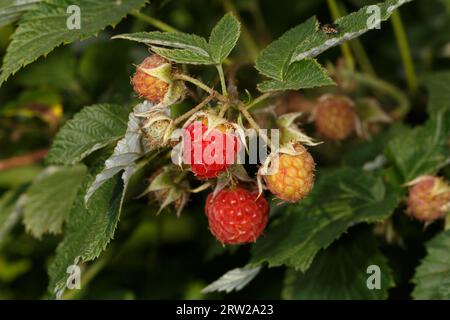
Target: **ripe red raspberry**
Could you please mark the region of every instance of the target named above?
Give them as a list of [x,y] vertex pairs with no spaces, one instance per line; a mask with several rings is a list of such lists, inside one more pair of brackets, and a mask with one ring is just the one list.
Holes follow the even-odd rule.
[[203,121],[197,120],[188,125],[184,133],[184,137],[183,156],[184,162],[190,165],[192,171],[198,179],[208,179],[217,177],[221,173],[226,171],[236,160],[239,147],[239,142],[236,136],[226,131],[226,126],[224,125],[208,130],[207,121]]
[[450,211],[449,204],[450,206],[450,188],[441,178],[430,176],[426,176],[419,179],[412,187],[409,192],[408,201],[407,200],[408,207],[407,211],[411,216],[420,221],[431,222],[444,217],[446,213]]
[[135,73],[132,79],[132,83],[134,90],[139,96],[144,98],[149,101],[156,103],[160,103],[164,98],[169,89],[169,83],[155,76],[150,75],[146,70],[151,70],[159,67],[164,64],[168,64],[168,61],[160,56],[155,54],[148,57],[140,64]]
[[299,153],[294,155],[283,153],[279,155],[278,162],[278,167],[274,173],[270,175],[264,175],[264,179],[269,190],[280,199],[290,202],[296,202],[302,199],[308,195],[312,189],[314,181],[315,162],[309,152],[302,145],[298,145],[294,148]]
[[357,115],[353,109],[353,105],[352,101],[345,97],[333,95],[324,95],[319,101],[314,117],[315,126],[318,133],[325,139],[339,141],[346,139],[356,130]]
[[206,202],[205,211],[209,221],[209,228],[218,241],[224,244],[241,244],[255,242],[262,233],[268,223],[269,205],[263,195],[258,196],[258,191],[249,191],[241,187],[221,190],[215,197],[212,193],[208,195]]

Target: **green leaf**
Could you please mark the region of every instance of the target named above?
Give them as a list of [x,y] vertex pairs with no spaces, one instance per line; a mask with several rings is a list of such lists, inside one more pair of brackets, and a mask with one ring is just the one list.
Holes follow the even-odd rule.
[[[374,17],[374,12],[370,10],[368,6],[362,8],[358,11],[337,19],[334,23],[338,25],[339,33],[333,36],[319,30],[308,35],[301,43],[297,45],[291,59],[291,63],[305,59],[314,57],[320,54],[330,48],[352,39],[360,36],[370,30],[375,28],[376,24],[371,23]],[[380,21],[385,21],[391,16],[392,12],[402,5],[413,0],[388,0],[386,1],[375,5],[379,9],[380,15]]]
[[23,204],[25,200],[24,192],[27,188],[23,185],[10,190],[3,194],[0,198],[0,246],[5,239],[8,234],[21,218],[23,210]]
[[105,182],[93,196],[91,206],[87,209],[84,202],[84,197],[87,186],[91,184],[96,175],[103,167],[104,158],[102,158],[94,168],[89,173],[79,190],[71,210],[63,241],[59,245],[56,251],[56,255],[49,267],[49,272],[50,282],[48,290],[49,295],[60,297],[63,293],[66,287],[66,283],[69,275],[66,271],[69,266],[96,259],[105,249],[108,244],[113,237],[120,215],[123,198],[123,184],[119,175]]
[[322,86],[333,85],[334,81],[328,76],[326,70],[321,67],[314,59],[307,59],[290,65],[283,81],[277,80],[269,80],[258,84],[258,89],[262,92],[267,92],[285,90],[297,90],[306,88],[310,88]]
[[[11,43],[8,48],[1,71],[0,78],[0,85],[21,68],[31,63],[41,56],[45,55],[52,51],[57,46],[93,36],[108,26],[116,24],[130,12],[143,6],[148,0],[124,0],[120,1],[112,0],[95,1],[87,0],[47,0],[24,14],[17,29],[13,35]],[[68,29],[67,22],[70,16],[67,12],[67,8],[72,5],[76,5],[80,7],[81,11],[81,29]]]
[[147,144],[143,143],[142,138],[143,134],[141,129],[145,120],[141,115],[149,112],[154,105],[153,103],[146,101],[144,103],[138,104],[130,114],[125,135],[117,144],[112,155],[106,160],[104,168],[96,177],[94,181],[87,190],[85,197],[86,204],[92,196],[100,187],[104,183],[113,177],[118,173],[123,171],[122,177],[125,190],[136,169],[136,161],[149,152]]
[[66,89],[64,90],[74,89],[77,84],[76,81],[76,60],[75,56],[71,51],[65,49],[53,51],[48,57],[39,59],[36,63],[32,64],[17,75],[14,80],[21,85],[28,87],[50,87],[58,89]]
[[264,49],[256,61],[256,67],[258,71],[267,76],[277,80],[283,80],[286,71],[290,64],[292,55],[297,45],[302,41],[310,34],[316,31],[319,25],[317,19],[314,17],[309,19],[305,22],[295,27],[288,31]]
[[433,115],[441,111],[450,110],[450,91],[448,86],[450,82],[450,71],[443,71],[441,72],[436,72],[426,77],[425,82],[429,92],[428,112]]
[[24,206],[23,221],[27,231],[37,238],[41,238],[44,233],[56,234],[61,233],[63,224],[67,219],[75,197],[86,172],[86,168],[82,165],[68,167],[48,167],[36,180],[29,188],[26,194],[26,201]]
[[[309,269],[304,273],[299,272],[292,269],[288,269],[286,274],[285,283],[282,295],[283,299],[308,300],[365,300],[386,299],[388,296],[388,289],[394,285],[392,273],[386,259],[378,250],[372,237],[357,234],[357,236],[347,237],[341,239],[325,250],[321,251],[317,256]],[[380,289],[369,289],[367,285],[367,280],[373,272],[367,273],[367,268],[372,265],[380,267]]]
[[[301,24],[288,31],[262,51],[256,62],[256,68],[264,75],[272,79],[272,80],[264,82],[258,86],[259,90],[263,92],[281,90],[293,90],[333,84],[329,78],[325,75],[325,71],[317,71],[317,66],[313,66],[311,61],[306,71],[311,69],[316,70],[316,76],[321,77],[318,79],[314,77],[309,85],[302,70],[306,66],[298,67],[297,63],[306,59],[310,59],[315,57],[324,51],[361,35],[372,28],[376,27],[376,23],[372,23],[374,16],[374,12],[365,7],[356,12],[352,13],[335,21],[338,26],[338,33],[331,35],[324,32],[320,29],[317,19],[313,17]],[[380,21],[387,20],[393,11],[403,4],[413,0],[390,0],[376,5],[380,12]]]
[[391,215],[399,200],[397,194],[387,194],[382,179],[362,170],[343,167],[342,168],[324,172],[320,174],[312,193],[308,198],[288,208],[286,214],[271,224],[266,233],[254,246],[253,251],[252,263],[256,264],[268,262],[270,266],[286,265],[302,271],[306,271],[319,250],[327,247],[350,227],[359,223],[380,221]]
[[202,290],[202,293],[220,292],[224,292],[229,293],[233,291],[237,291],[241,290],[246,286],[257,276],[261,269],[261,266],[254,267],[246,266],[242,268],[236,268],[231,270],[227,272],[218,279],[210,284]]
[[185,49],[168,49],[164,48],[152,47],[152,50],[159,55],[169,60],[182,64],[191,64],[210,65],[214,63],[209,56],[206,56],[196,51]]
[[130,34],[117,35],[112,39],[125,39],[142,43],[149,45],[153,51],[167,59],[177,63],[188,64],[196,64],[209,65],[222,63],[224,59],[228,56],[236,44],[240,34],[240,25],[236,18],[231,14],[227,14],[219,21],[212,31],[208,43],[205,38],[196,35],[178,32],[141,32]]
[[425,126],[418,127],[409,130],[397,136],[389,142],[386,151],[387,157],[394,166],[394,168],[401,182],[404,183],[411,181],[421,175],[435,172],[441,165],[445,164],[450,155],[450,151],[448,147],[448,140],[450,137],[450,110],[446,112],[441,112],[427,122]]
[[179,63],[192,64],[214,64],[209,52],[209,45],[205,39],[196,35],[178,32],[162,32],[156,31],[154,32],[141,32],[130,34],[124,34],[113,37],[113,39],[125,39],[150,45],[153,51],[169,60]]
[[14,22],[20,18],[22,14],[34,7],[38,3],[43,0],[4,0],[0,5],[0,27],[7,25]]
[[129,34],[123,34],[114,36],[112,39],[124,39],[146,44],[151,46],[175,48],[178,49],[187,49],[202,55],[206,57],[209,57],[207,41],[202,37],[192,34],[183,33],[179,32],[166,32],[154,31],[152,32],[140,32]]
[[18,187],[23,184],[30,183],[42,170],[42,166],[37,164],[33,164],[35,165],[24,166],[13,168],[6,170],[0,171],[0,188],[4,189],[8,189]]
[[401,124],[394,124],[372,137],[370,141],[363,141],[359,144],[352,147],[351,151],[343,155],[343,163],[348,166],[358,166],[362,167],[365,165],[372,163],[381,157],[385,159],[384,152],[389,142],[393,139],[399,135],[405,134],[409,129],[405,125]]
[[413,280],[415,287],[412,295],[414,299],[429,300],[446,300],[450,299],[450,230],[441,233],[426,244],[427,251],[427,255],[416,270]]
[[60,164],[69,165],[77,163],[89,154],[106,146],[120,139],[125,133],[127,126],[127,122],[130,109],[117,105],[101,104],[86,107],[65,124],[57,135],[47,158],[47,161],[52,164]]
[[239,21],[235,18],[233,14],[228,13],[221,19],[213,29],[210,36],[209,41],[209,48],[210,54],[213,60],[218,64],[222,63],[228,56],[232,50],[235,46],[239,38],[240,34],[240,25]]

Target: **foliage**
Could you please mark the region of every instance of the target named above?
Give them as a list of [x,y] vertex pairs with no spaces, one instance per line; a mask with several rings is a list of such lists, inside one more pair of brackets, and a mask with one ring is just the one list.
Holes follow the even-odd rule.
[[[272,298],[295,299],[450,299],[449,217],[425,226],[407,216],[408,183],[424,175],[435,175],[450,180],[450,64],[447,1],[435,1],[436,10],[412,0],[387,0],[378,4],[379,21],[373,20],[372,1],[357,1],[314,1],[224,1],[226,10],[205,0],[196,6],[189,1],[103,0],[12,0],[0,5],[0,50],[3,60],[0,76],[0,294],[0,298],[185,298]],[[156,151],[145,141],[156,127],[160,137],[182,127],[207,109],[209,126],[225,124],[216,119],[224,117],[240,135],[245,129],[278,128],[294,142],[304,144],[316,162],[315,184],[309,196],[290,204],[271,198],[269,223],[262,236],[247,246],[219,246],[209,232],[203,210],[205,190],[217,193],[222,187],[238,182],[263,188],[262,161],[256,166],[234,166],[218,178],[200,182],[186,167],[172,165],[171,160],[180,160],[177,146],[164,140]],[[324,141],[313,125],[323,95],[341,95],[347,97],[355,114],[355,133],[345,141]],[[166,59],[168,64],[144,72],[167,86],[168,94],[160,103],[145,101],[132,92],[129,78],[150,50]],[[82,269],[82,290],[66,290],[69,267],[76,265]],[[370,264],[382,269],[381,290],[370,290],[366,284]],[[67,27],[70,4],[81,8],[81,29]],[[162,171],[168,172],[154,190],[148,187]],[[415,92],[410,83],[418,78],[420,89]],[[335,25],[326,25],[328,9]],[[279,151],[299,155],[285,145]],[[403,22],[408,35],[402,33],[397,24]],[[407,258],[392,255],[403,249]],[[394,16],[394,31],[386,21]]]

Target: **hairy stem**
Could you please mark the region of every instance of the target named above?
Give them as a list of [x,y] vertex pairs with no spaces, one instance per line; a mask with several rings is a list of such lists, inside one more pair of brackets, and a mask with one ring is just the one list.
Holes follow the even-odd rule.
[[221,107],[218,115],[220,116],[218,117],[224,117],[225,114],[228,110],[230,106],[230,105],[229,101],[228,103],[224,103]]
[[342,74],[346,77],[354,80],[362,84],[384,93],[392,97],[397,102],[397,106],[394,112],[391,113],[391,116],[395,119],[401,119],[409,112],[410,108],[410,104],[408,99],[403,93],[403,92],[394,86],[378,78],[369,75],[363,74],[356,72],[347,71],[343,71]]
[[204,107],[213,99],[215,95],[213,94],[212,94],[204,100],[199,104],[187,112],[180,116],[174,120],[174,124],[177,125],[179,124],[190,117],[194,114],[199,111]]
[[222,93],[224,97],[228,97],[228,93],[225,78],[223,68],[221,64],[218,64],[216,67],[218,71],[221,85],[222,91]]
[[177,74],[173,76],[173,80],[180,80],[185,81],[191,83],[195,85],[199,88],[207,92],[211,95],[214,95],[215,98],[222,102],[228,102],[228,99],[212,88],[208,86],[199,80],[195,78],[189,76],[185,74]]
[[[363,72],[376,77],[377,75],[368,55],[363,46],[359,38],[355,38],[349,42],[350,47],[354,54],[357,62]],[[347,10],[344,3],[340,2],[338,6],[339,16],[344,16],[348,14]]]
[[42,150],[35,151],[31,153],[23,155],[0,160],[0,171],[11,169],[17,167],[29,165],[41,161],[47,155],[48,151],[48,149],[40,149]]
[[245,106],[246,105],[240,104],[238,105],[238,109],[246,119],[252,128],[258,131],[261,129],[260,127],[253,118]]
[[393,11],[391,18],[391,23],[392,23],[399,50],[401,55],[402,61],[405,71],[406,78],[409,90],[413,93],[416,92],[418,85],[417,78],[413,61],[409,44],[407,37],[401,18],[399,11]]
[[274,94],[271,93],[264,93],[252,101],[250,103],[246,105],[246,109],[248,110],[255,106],[261,102],[269,98]]
[[257,131],[269,148],[271,147],[271,142],[269,138],[266,134],[262,132],[260,127],[253,118],[248,110],[244,104],[240,103],[237,107],[238,109],[241,113],[246,119],[252,128]]
[[180,32],[177,29],[169,25],[164,22],[157,19],[144,14],[138,11],[135,11],[131,13],[131,15],[140,20],[145,22],[162,31],[169,32]]

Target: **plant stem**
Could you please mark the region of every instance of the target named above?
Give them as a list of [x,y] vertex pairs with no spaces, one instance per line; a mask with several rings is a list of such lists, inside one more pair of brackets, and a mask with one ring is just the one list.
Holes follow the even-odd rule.
[[174,124],[177,125],[179,124],[190,117],[194,114],[199,111],[205,106],[213,99],[215,95],[213,94],[212,94],[204,100],[199,104],[187,112],[180,116],[174,120]]
[[199,80],[195,78],[189,76],[185,74],[177,74],[173,76],[173,80],[180,80],[185,81],[191,83],[195,85],[199,88],[207,92],[211,95],[214,95],[214,99],[215,98],[222,102],[228,102],[228,99],[212,88],[211,88]]
[[446,231],[450,230],[450,213],[446,215],[444,229]]
[[246,105],[246,109],[248,110],[255,106],[261,102],[271,97],[272,95],[273,94],[268,92],[261,95],[252,101],[248,104]]
[[410,108],[410,104],[408,99],[403,93],[403,92],[394,86],[380,79],[366,74],[362,74],[357,72],[351,71],[343,71],[342,74],[346,77],[354,80],[362,84],[390,95],[393,99],[397,101],[397,107],[391,115],[394,119],[401,119],[409,112]]
[[271,147],[271,142],[267,135],[262,132],[260,127],[253,118],[249,112],[244,104],[241,103],[237,105],[238,109],[241,113],[246,119],[250,125],[254,130],[258,131],[261,137],[267,145],[269,147]]
[[401,55],[402,61],[405,71],[406,78],[409,90],[413,93],[415,93],[417,89],[418,85],[417,78],[413,61],[409,44],[405,30],[402,21],[399,11],[393,11],[391,18],[391,23],[392,23],[399,50]]
[[14,168],[33,164],[42,161],[48,153],[48,149],[41,149],[28,154],[13,157],[6,159],[2,159],[0,162],[0,171],[6,170]]
[[228,97],[228,93],[226,85],[225,76],[224,78],[224,73],[223,69],[222,64],[218,64],[216,67],[218,71],[219,74],[222,91],[222,93],[224,97]]
[[[340,46],[348,67],[353,70],[354,68],[354,59],[353,57],[348,43],[344,43],[340,45]],[[339,8],[335,0],[327,0],[327,2],[331,15],[334,20],[338,19],[340,17],[340,13]]]
[[230,106],[230,105],[229,101],[228,103],[224,103],[221,107],[218,115],[220,117],[224,117],[225,114],[228,110]]
[[226,11],[228,12],[232,12],[241,23],[241,30],[242,38],[243,42],[247,49],[252,60],[253,61],[255,61],[259,54],[259,50],[258,46],[254,40],[248,29],[242,22],[242,20],[232,0],[223,0],[223,4]]
[[[355,56],[355,58],[362,71],[366,73],[375,77],[377,76],[376,72],[359,38],[356,38],[348,42]],[[347,10],[344,3],[340,2],[338,6],[339,16],[344,16],[348,14]]]
[[134,11],[130,14],[138,19],[147,23],[162,31],[169,32],[180,32],[177,29],[169,25],[164,22],[157,19],[144,14],[138,11]]
[[252,128],[258,131],[261,130],[260,126],[258,125],[249,112],[245,106],[246,105],[240,104],[238,105],[238,109],[243,115],[249,123]]
[[351,48],[354,53],[359,66],[360,66],[362,71],[372,76],[376,77],[377,75],[375,70],[363,46],[361,42],[358,38],[356,38],[348,42]]

